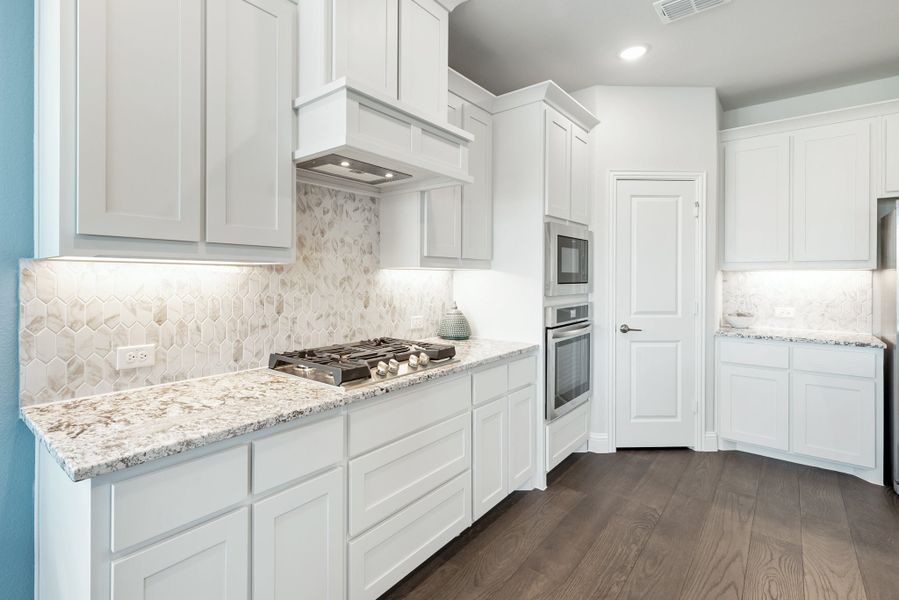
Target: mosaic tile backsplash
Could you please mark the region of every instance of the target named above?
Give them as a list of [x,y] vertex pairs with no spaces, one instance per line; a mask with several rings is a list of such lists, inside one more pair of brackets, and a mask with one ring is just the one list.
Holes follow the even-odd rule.
[[[722,305],[724,314],[740,311],[756,314],[754,327],[803,329],[823,331],[834,331],[871,334],[873,325],[872,290],[872,273],[868,271],[760,271],[756,272],[724,272],[722,283]],[[776,307],[795,308],[795,318],[780,318],[774,315]]]
[[[440,318],[452,301],[452,273],[440,271],[379,271],[379,217],[377,199],[300,184],[297,209],[297,262],[288,266],[222,266],[44,261],[22,261],[20,272],[20,325],[21,405],[30,405],[264,366],[272,352],[386,335],[418,338],[434,335]],[[120,345],[157,344],[155,366],[121,371],[115,370],[115,348]],[[411,316],[423,315],[426,327],[418,332],[410,329]]]

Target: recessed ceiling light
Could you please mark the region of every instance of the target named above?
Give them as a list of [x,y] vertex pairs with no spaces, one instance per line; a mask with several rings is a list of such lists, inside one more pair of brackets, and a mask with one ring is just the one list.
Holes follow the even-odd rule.
[[634,61],[644,56],[648,51],[648,46],[644,45],[634,45],[624,49],[619,53],[619,57],[623,60],[628,61]]
[[345,167],[345,168],[350,166],[350,162],[348,161],[342,161],[340,164],[341,167]]
[[385,177],[389,179],[394,177],[394,174],[390,172],[389,172],[385,174]]

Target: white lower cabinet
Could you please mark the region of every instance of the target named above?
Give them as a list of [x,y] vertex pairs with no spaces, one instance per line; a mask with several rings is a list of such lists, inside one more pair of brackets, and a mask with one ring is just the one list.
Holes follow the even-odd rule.
[[253,600],[339,600],[344,597],[345,541],[344,512],[345,500],[344,487],[344,469],[338,468],[325,474],[290,488],[255,504],[253,510]]
[[248,509],[242,508],[234,512],[116,561],[112,565],[112,600],[248,600],[248,546],[249,530]]
[[[536,465],[535,413],[536,389],[535,385],[529,385],[523,389],[510,393],[508,399],[508,463],[509,491],[513,491],[524,485],[533,475]],[[510,381],[512,376],[510,369]]]
[[466,472],[409,506],[363,535],[349,543],[348,559],[349,563],[349,596],[351,600],[374,600],[414,569],[436,551],[468,527],[471,523],[471,501],[470,472]]
[[793,450],[804,455],[870,468],[875,466],[876,393],[874,380],[851,377],[803,373],[793,373],[792,378],[792,408]]
[[719,371],[719,383],[720,434],[724,438],[785,451],[789,449],[789,374],[788,370],[727,364],[722,364]]
[[545,425],[546,433],[546,467],[547,471],[551,470],[588,441],[590,426],[590,418],[589,403],[585,403],[570,412]]
[[504,396],[474,410],[473,415],[473,517],[477,520],[508,495],[508,399]]

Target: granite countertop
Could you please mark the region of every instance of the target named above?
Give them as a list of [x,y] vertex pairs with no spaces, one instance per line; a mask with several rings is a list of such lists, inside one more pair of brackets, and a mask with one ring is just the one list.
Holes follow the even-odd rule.
[[757,328],[740,329],[728,327],[722,327],[717,330],[716,335],[723,337],[818,344],[882,349],[886,347],[883,341],[876,337],[868,334],[791,329]]
[[455,342],[457,361],[416,374],[350,390],[311,381],[266,369],[257,369],[22,408],[21,418],[74,482],[120,470],[219,441],[280,424],[415,385],[535,351],[537,345],[479,339]]

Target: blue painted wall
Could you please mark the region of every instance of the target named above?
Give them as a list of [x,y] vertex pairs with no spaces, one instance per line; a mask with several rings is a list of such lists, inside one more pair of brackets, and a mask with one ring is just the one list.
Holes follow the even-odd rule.
[[0,598],[7,600],[33,599],[33,437],[19,420],[17,408],[18,372],[17,341],[18,307],[18,258],[31,256],[33,243],[32,179],[33,167],[33,0],[0,0]]

